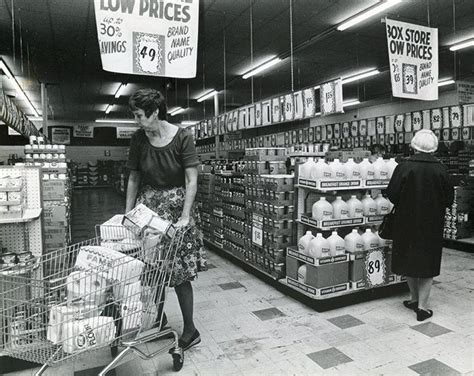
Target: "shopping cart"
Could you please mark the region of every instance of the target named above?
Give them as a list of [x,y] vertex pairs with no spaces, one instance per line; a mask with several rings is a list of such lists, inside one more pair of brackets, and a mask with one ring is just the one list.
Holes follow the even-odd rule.
[[[43,365],[35,375],[41,375],[49,366],[55,366],[109,345],[114,359],[98,374],[103,376],[122,361],[131,351],[145,360],[167,351],[172,355],[174,371],[180,371],[184,362],[183,350],[178,346],[178,332],[169,328],[162,328],[165,290],[169,286],[177,252],[183,241],[184,230],[176,231],[171,238],[160,235],[145,238],[139,234],[122,226],[97,226],[95,238],[53,251],[38,258],[33,263],[0,269],[0,353]],[[165,341],[165,345],[153,352],[143,351],[143,344],[164,337],[174,339]],[[118,354],[119,347],[124,348]]]

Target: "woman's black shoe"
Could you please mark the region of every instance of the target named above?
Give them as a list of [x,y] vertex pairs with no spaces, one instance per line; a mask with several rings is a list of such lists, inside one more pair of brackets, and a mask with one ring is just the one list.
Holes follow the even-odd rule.
[[417,321],[423,321],[433,316],[433,311],[431,310],[417,309],[416,312],[417,317]]
[[413,302],[409,300],[405,300],[404,302],[403,300],[403,305],[407,308],[415,311],[416,312],[418,308],[418,301],[413,301]]
[[183,349],[183,351],[187,350],[192,347],[200,343],[201,341],[200,334],[197,329],[192,336],[189,340],[190,341],[184,341],[181,339],[180,338],[178,342],[179,346]]

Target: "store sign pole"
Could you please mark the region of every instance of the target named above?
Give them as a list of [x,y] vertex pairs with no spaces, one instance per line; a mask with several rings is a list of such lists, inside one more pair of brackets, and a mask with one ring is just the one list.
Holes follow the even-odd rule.
[[327,82],[320,85],[320,97],[321,111],[321,115],[324,116],[336,113],[340,113],[344,112],[343,109],[342,81],[343,80],[338,79],[333,81]]
[[408,23],[386,19],[386,30],[392,90],[392,95],[396,97],[423,100],[438,100],[438,29],[426,27]]
[[94,0],[99,48],[101,55],[103,70],[120,73],[181,78],[194,78],[196,74],[199,10],[199,0],[178,1],[174,0],[147,1],[125,0],[117,1],[107,0]]

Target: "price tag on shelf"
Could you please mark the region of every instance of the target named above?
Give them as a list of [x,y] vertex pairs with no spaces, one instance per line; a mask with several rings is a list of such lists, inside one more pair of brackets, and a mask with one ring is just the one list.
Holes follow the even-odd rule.
[[252,241],[255,245],[256,244],[261,247],[263,246],[263,231],[262,227],[263,227],[261,224],[254,222],[252,226]]
[[377,248],[367,253],[366,260],[367,284],[368,282],[369,287],[379,286],[385,284],[386,273],[385,260],[385,256],[383,248]]

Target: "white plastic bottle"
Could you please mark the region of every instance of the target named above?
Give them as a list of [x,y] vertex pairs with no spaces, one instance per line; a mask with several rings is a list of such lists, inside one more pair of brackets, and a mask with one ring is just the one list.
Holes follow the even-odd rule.
[[344,180],[346,177],[345,169],[343,164],[341,163],[339,159],[333,159],[335,160],[328,165],[330,166],[332,173],[332,179],[337,180]]
[[315,258],[315,259],[329,256],[330,250],[329,244],[327,240],[323,237],[322,233],[317,233],[316,237],[311,240],[309,244],[308,256]]
[[368,228],[362,236],[361,235],[364,245],[364,250],[368,250],[373,249],[379,247],[379,240],[377,236]]
[[330,256],[335,256],[340,255],[345,253],[345,242],[343,238],[338,235],[337,231],[333,231],[332,234],[327,240],[329,244],[330,252]]
[[359,165],[360,169],[361,179],[367,179],[369,180],[374,179],[375,169],[374,171],[374,166],[370,162],[368,158],[364,158],[362,162]]
[[388,175],[389,171],[387,166],[383,158],[379,157],[373,164],[374,170],[374,178],[377,179],[384,179],[382,180],[388,179]]
[[353,158],[348,158],[348,160],[344,165],[346,178],[349,180],[356,180],[361,179],[360,168],[359,164],[355,163]]
[[345,244],[345,250],[350,253],[359,252],[364,250],[364,243],[360,234],[359,234],[357,229],[353,229],[352,232],[345,236],[344,240]]
[[364,214],[364,209],[363,205],[361,201],[357,199],[357,196],[353,195],[352,195],[350,199],[346,202],[349,208],[349,217],[351,218],[358,217],[362,217]]
[[379,242],[379,246],[381,247],[385,247],[387,244],[385,243],[387,243],[386,239],[381,238],[378,231],[374,234],[377,236]]
[[314,158],[308,158],[308,160],[304,163],[300,165],[299,170],[299,174],[301,178],[307,179],[311,179],[311,172],[316,164],[313,159]]
[[377,215],[384,215],[389,213],[391,209],[390,208],[390,203],[388,199],[384,198],[382,194],[380,193],[375,200],[375,201],[377,205]]
[[330,166],[325,162],[323,158],[321,158],[314,164],[310,173],[311,180],[316,180],[323,179],[328,180],[332,178],[332,172]]
[[307,231],[305,235],[304,235],[299,239],[298,246],[298,250],[300,253],[307,254],[310,242],[314,237],[311,231]]
[[377,205],[375,201],[370,195],[371,194],[366,194],[362,201],[364,213],[364,216],[372,216],[377,215]]
[[306,281],[307,271],[307,267],[305,263],[298,268],[297,277],[298,275],[298,282],[303,283],[303,285]]
[[333,214],[333,218],[336,219],[342,219],[349,218],[349,207],[346,202],[343,201],[341,196],[337,196],[335,200],[332,202]]
[[395,158],[390,158],[386,163],[388,170],[388,179],[392,178],[393,172],[398,164],[395,160]]
[[312,209],[312,215],[313,219],[318,220],[328,220],[333,218],[333,206],[327,201],[325,197],[321,197],[318,201],[313,204]]

